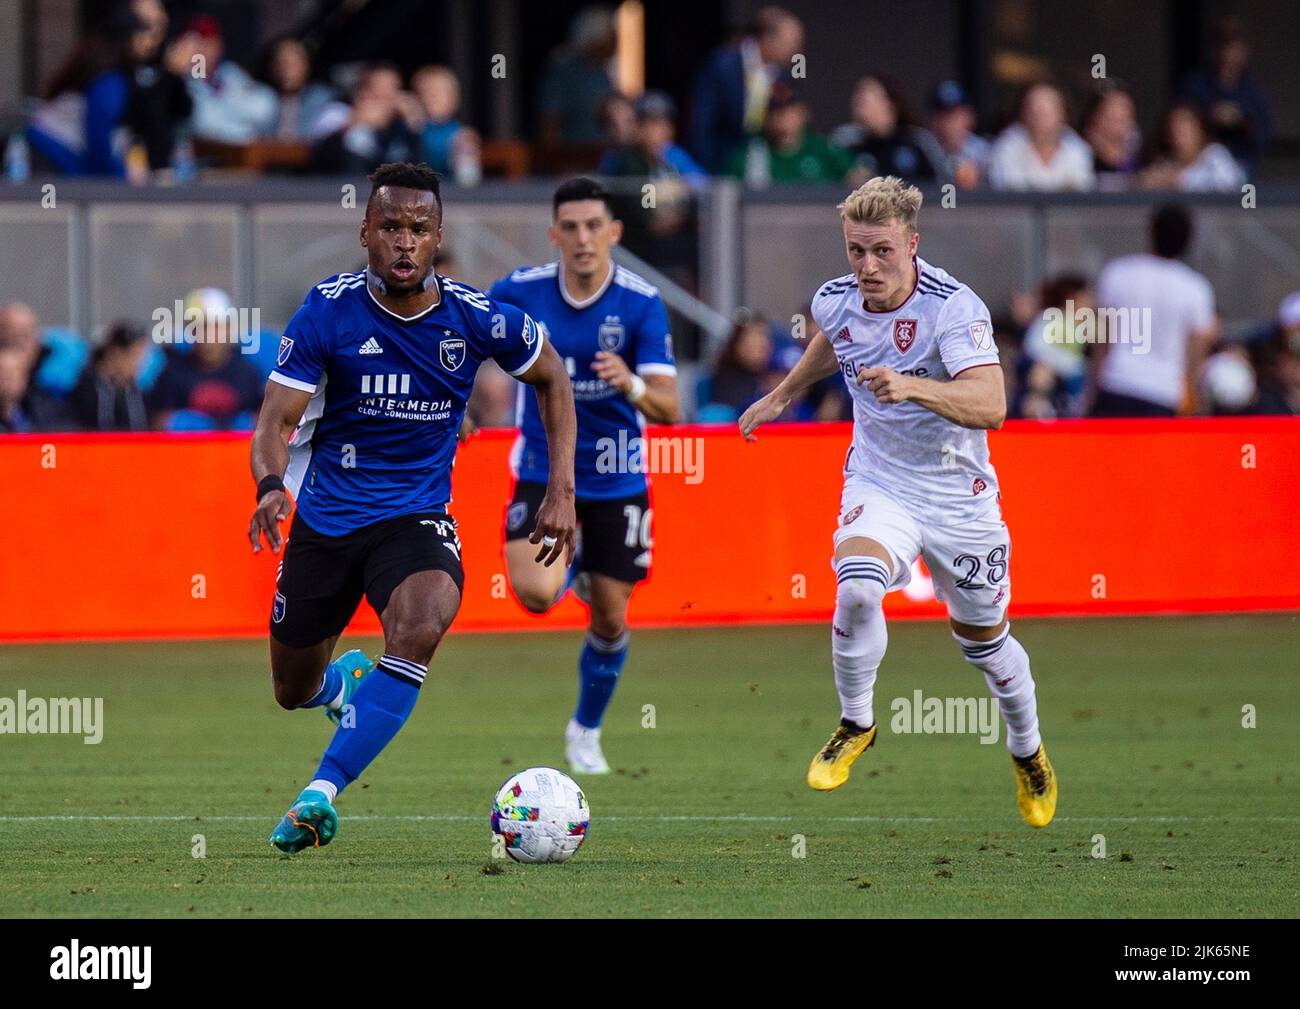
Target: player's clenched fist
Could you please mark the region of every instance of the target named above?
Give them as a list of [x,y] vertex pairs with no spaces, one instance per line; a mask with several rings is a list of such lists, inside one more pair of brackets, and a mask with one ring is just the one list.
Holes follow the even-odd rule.
[[887,367],[860,367],[856,380],[858,385],[866,384],[878,402],[890,404],[905,402],[910,398],[910,378],[900,374]]
[[548,490],[538,510],[534,531],[529,538],[530,543],[541,544],[541,548],[535,560],[547,567],[551,566],[561,555],[565,555],[565,564],[571,566],[576,545],[575,538],[576,518],[574,494],[553,494]]
[[596,353],[595,360],[591,366],[597,377],[603,380],[617,391],[626,395],[633,387],[632,374],[623,358],[612,352],[602,350]]
[[755,441],[754,431],[763,424],[775,421],[784,411],[788,403],[776,395],[775,391],[764,396],[745,410],[738,422],[740,430],[746,440]]
[[249,534],[254,553],[260,552],[263,547],[260,541],[263,535],[275,554],[279,552],[283,544],[279,523],[287,518],[292,508],[292,503],[285,492],[277,490],[270,490],[260,498],[250,523]]

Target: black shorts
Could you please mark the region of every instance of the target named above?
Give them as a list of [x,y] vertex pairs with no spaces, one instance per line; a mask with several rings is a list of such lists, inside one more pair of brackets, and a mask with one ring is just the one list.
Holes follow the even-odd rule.
[[[651,527],[652,515],[647,492],[625,498],[602,500],[577,498],[576,516],[581,532],[582,570],[626,582],[639,582],[649,576],[652,542]],[[537,513],[545,493],[545,484],[518,480],[511,503],[506,510],[506,541],[526,539],[534,531]]]
[[290,647],[308,647],[341,633],[353,616],[364,594],[378,615],[383,612],[394,589],[411,574],[427,570],[441,570],[449,574],[461,592],[464,579],[456,521],[442,512],[415,513],[377,522],[340,536],[326,536],[309,527],[298,513],[294,517],[278,574],[269,631],[276,640]]

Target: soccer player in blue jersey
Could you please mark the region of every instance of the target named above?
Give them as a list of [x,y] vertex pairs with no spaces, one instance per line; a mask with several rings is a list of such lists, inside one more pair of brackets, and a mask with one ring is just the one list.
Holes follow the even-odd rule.
[[[263,537],[275,553],[284,547],[270,618],[270,660],[275,697],[283,708],[324,707],[338,724],[316,773],[277,825],[270,841],[285,853],[328,843],[338,831],[335,797],[365,769],[399,731],[415,704],[431,658],[460,606],[463,574],[456,523],[448,511],[457,434],[478,366],[488,357],[535,390],[539,421],[553,464],[539,502],[531,560],[548,572],[563,555],[572,562],[575,521],[573,458],[576,424],[571,388],[562,360],[525,312],[435,274],[432,263],[441,241],[442,208],[437,175],[426,166],[397,163],[377,168],[359,235],[369,261],[365,272],[339,274],[316,285],[286,327],[252,442],[250,459],[258,503],[248,531],[256,553]],[[358,651],[330,661],[337,641],[364,595],[381,618],[385,652],[374,666]],[[278,526],[291,510],[291,494],[298,509],[285,542]]]
[[[580,654],[578,704],[565,732],[566,757],[573,771],[589,774],[609,772],[600,744],[600,727],[628,653],[627,608],[635,586],[649,574],[652,541],[643,422],[674,423],[679,418],[680,406],[667,312],[656,288],[611,260],[611,248],[621,238],[622,224],[614,218],[609,194],[594,180],[578,178],[564,182],[554,194],[550,238],[561,258],[546,265],[520,268],[491,287],[491,298],[523,309],[544,328],[550,344],[562,358],[573,387],[578,423],[575,459],[577,518],[581,528],[579,573],[572,587],[590,609],[590,626]],[[510,584],[522,604],[532,612],[544,613],[562,597],[568,586],[565,568],[540,564],[529,544],[535,538],[553,468],[542,412],[536,404],[521,396],[518,409],[519,437],[511,458],[517,481],[506,515],[506,557]]]

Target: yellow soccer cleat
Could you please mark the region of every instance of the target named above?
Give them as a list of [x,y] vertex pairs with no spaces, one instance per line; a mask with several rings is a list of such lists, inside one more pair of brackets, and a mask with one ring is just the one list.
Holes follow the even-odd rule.
[[1053,819],[1057,803],[1058,791],[1057,778],[1042,744],[1031,757],[1012,757],[1017,781],[1017,804],[1022,817],[1030,827],[1041,828],[1047,826]]
[[828,741],[813,759],[808,770],[807,779],[809,786],[816,790],[829,791],[836,789],[847,781],[852,763],[875,742],[877,729],[874,724],[865,730],[842,721]]

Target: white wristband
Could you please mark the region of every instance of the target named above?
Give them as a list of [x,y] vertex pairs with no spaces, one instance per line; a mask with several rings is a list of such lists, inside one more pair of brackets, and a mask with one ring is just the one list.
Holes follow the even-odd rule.
[[635,404],[642,400],[646,394],[647,390],[647,385],[644,379],[640,375],[631,374],[631,389],[626,393],[626,397],[631,403]]

